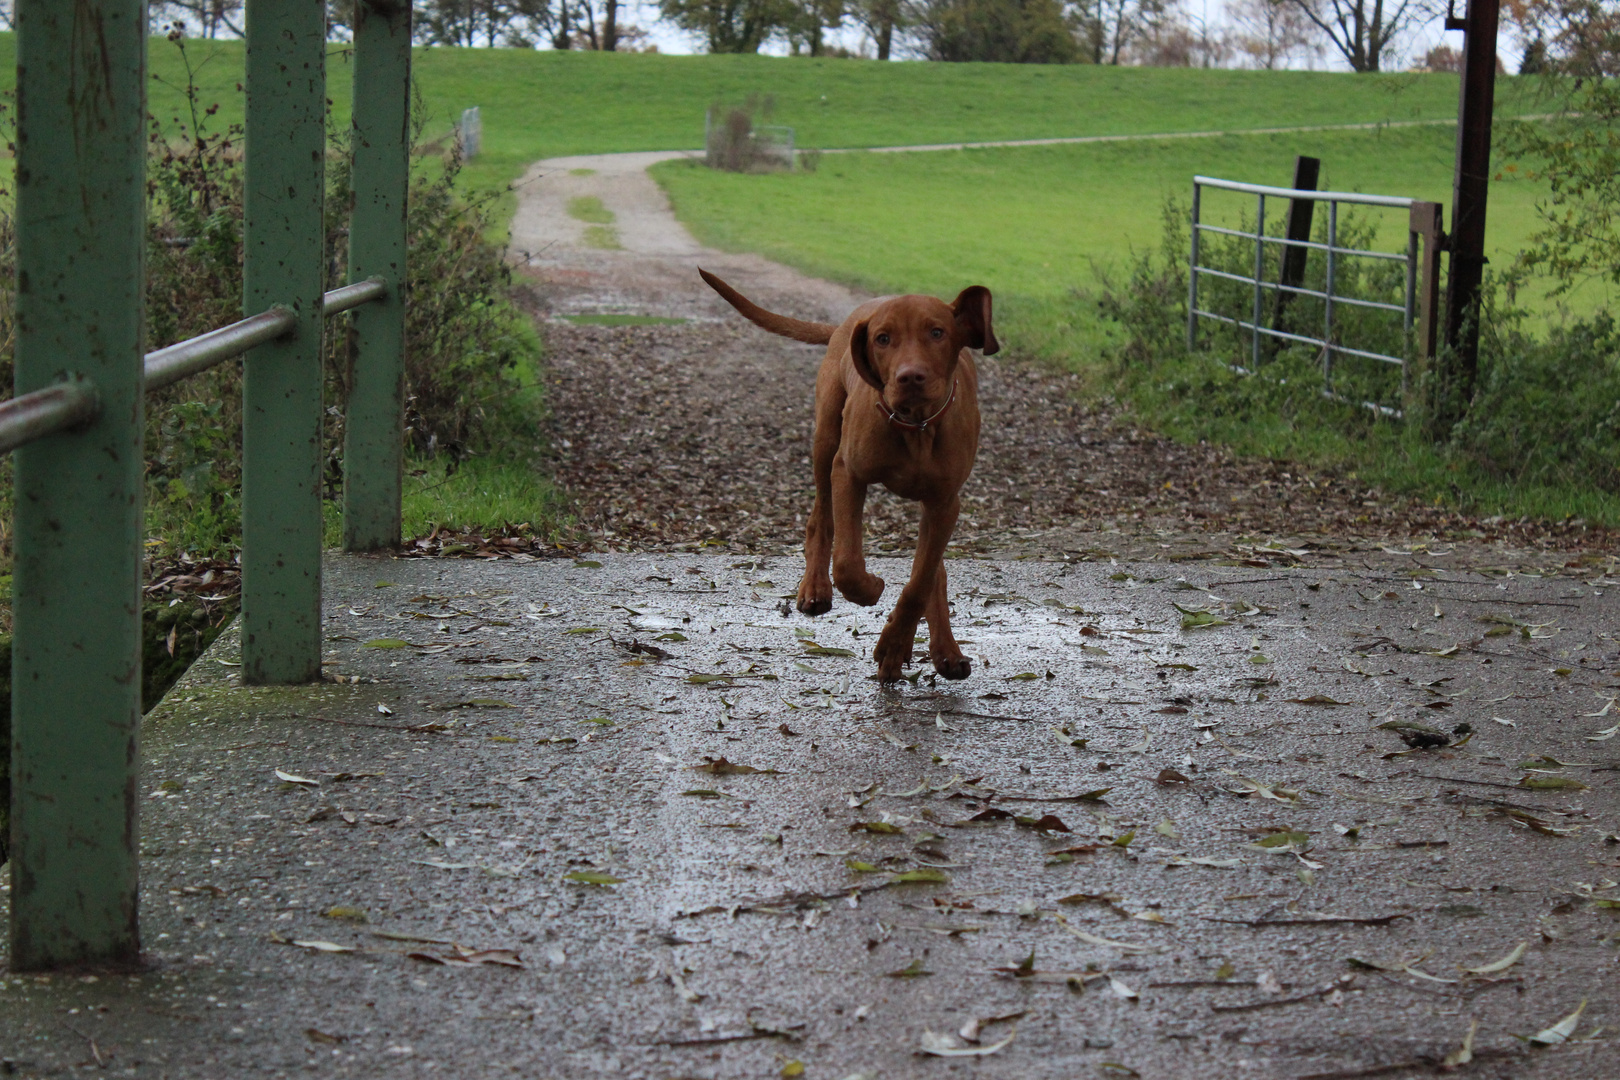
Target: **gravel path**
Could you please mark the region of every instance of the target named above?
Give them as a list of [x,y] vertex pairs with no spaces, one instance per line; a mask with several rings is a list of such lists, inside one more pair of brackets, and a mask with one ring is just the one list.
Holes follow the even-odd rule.
[[[814,375],[822,350],[777,338],[747,324],[700,282],[696,265],[716,271],[766,306],[805,318],[837,321],[864,296],[761,258],[706,249],[679,225],[646,166],[681,154],[649,153],[564,158],[536,163],[524,180],[512,237],[548,342],[554,475],[575,495],[587,545],[606,550],[684,550],[717,545],[740,553],[771,554],[797,550],[812,491],[808,457]],[[1179,444],[1135,427],[1127,416],[1076,400],[1072,378],[1021,358],[1016,340],[982,365],[985,435],[954,545],[965,551],[1105,557],[1209,558],[1324,562],[1408,560],[1408,551],[1451,553],[1454,563],[1563,564],[1572,550],[1605,546],[1611,537],[1574,526],[1476,520],[1369,488],[1352,476],[1235,456],[1216,446]],[[915,507],[878,491],[868,503],[867,544],[877,552],[908,548],[914,538]],[[585,223],[568,215],[570,200],[595,195],[613,215],[619,250],[589,246]],[[602,326],[570,321],[607,313],[685,319],[680,325]]]

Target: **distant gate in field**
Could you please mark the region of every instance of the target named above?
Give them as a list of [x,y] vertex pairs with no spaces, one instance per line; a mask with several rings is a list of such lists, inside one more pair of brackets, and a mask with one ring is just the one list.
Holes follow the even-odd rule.
[[[1198,348],[1200,319],[1212,320],[1246,333],[1250,367],[1237,370],[1251,372],[1287,344],[1317,346],[1326,396],[1358,401],[1386,415],[1401,417],[1409,380],[1409,360],[1434,354],[1441,205],[1412,198],[1265,186],[1195,175],[1192,194],[1187,341],[1190,350]],[[1373,250],[1377,223],[1339,214],[1343,205],[1408,211],[1405,251]],[[1254,195],[1254,219],[1240,217],[1236,226],[1214,225],[1203,220],[1205,189]],[[1286,234],[1266,234],[1268,199],[1290,202]],[[1311,210],[1317,202],[1328,204],[1327,221],[1313,232]],[[1267,295],[1273,299],[1267,319]]]

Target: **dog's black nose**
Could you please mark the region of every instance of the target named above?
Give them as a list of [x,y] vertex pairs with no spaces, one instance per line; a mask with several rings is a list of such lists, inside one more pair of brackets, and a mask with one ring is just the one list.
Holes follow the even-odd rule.
[[899,387],[910,389],[920,389],[926,383],[928,376],[927,370],[920,366],[908,366],[899,369],[895,374],[894,380]]

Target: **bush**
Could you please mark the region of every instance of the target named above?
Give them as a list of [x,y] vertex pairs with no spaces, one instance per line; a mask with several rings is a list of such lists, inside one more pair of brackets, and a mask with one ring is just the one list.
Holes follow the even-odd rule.
[[[1186,349],[1187,214],[1172,201],[1166,205],[1164,236],[1159,250],[1138,256],[1121,286],[1105,288],[1099,300],[1102,315],[1121,330],[1110,357],[1124,394],[1147,421],[1182,437],[1219,439],[1264,452],[1359,459],[1374,471],[1413,468],[1404,479],[1466,499],[1465,480],[1479,490],[1502,484],[1569,492],[1620,492],[1620,328],[1607,313],[1534,333],[1512,301],[1521,278],[1486,277],[1478,380],[1464,419],[1442,443],[1422,445],[1421,433],[1428,415],[1429,371],[1415,364],[1405,400],[1405,423],[1392,423],[1358,402],[1399,400],[1399,370],[1374,362],[1339,362],[1332,385],[1343,401],[1324,399],[1322,370],[1314,347],[1280,348],[1251,375],[1232,370],[1251,365],[1248,332],[1201,321],[1199,349]],[[1399,326],[1371,322],[1369,314],[1350,312],[1339,324],[1365,347],[1398,355],[1405,346]],[[1390,262],[1350,271],[1361,276],[1347,285],[1355,294],[1394,301],[1400,290],[1399,264]],[[1200,263],[1247,273],[1252,269],[1252,242],[1220,237],[1204,242]],[[1237,282],[1201,284],[1200,308],[1219,311],[1245,304],[1248,290]],[[1347,246],[1366,247],[1368,227],[1341,215],[1340,234]],[[1305,326],[1321,319],[1321,301],[1301,297],[1289,316]],[[1308,269],[1307,286],[1321,289],[1321,267]]]
[[1523,329],[1523,314],[1488,309],[1482,329],[1479,365],[1474,397],[1462,422],[1451,433],[1450,448],[1488,476],[1548,486],[1584,487],[1620,493],[1620,330],[1607,312],[1554,328],[1539,340]]
[[[522,390],[522,377],[538,355],[538,342],[524,317],[507,301],[512,279],[501,248],[485,239],[493,195],[468,203],[455,190],[462,161],[454,151],[436,168],[419,169],[411,186],[407,215],[409,248],[405,379],[407,440],[418,454],[466,457],[533,433],[535,403]],[[154,118],[148,181],[151,211],[148,280],[149,341],[160,348],[242,317],[242,165],[238,127],[217,134],[208,128],[214,109],[201,104],[194,81],[183,88],[183,115],[170,118],[180,137],[171,140]],[[240,542],[241,420],[241,366],[227,363],[151,395],[147,419],[148,517],[164,553],[229,558]],[[341,488],[343,424],[353,367],[344,315],[329,321],[325,350],[327,418],[325,434],[327,492],[334,497]],[[344,283],[351,192],[346,130],[330,130],[325,246],[328,290]],[[184,57],[186,43],[170,36]]]

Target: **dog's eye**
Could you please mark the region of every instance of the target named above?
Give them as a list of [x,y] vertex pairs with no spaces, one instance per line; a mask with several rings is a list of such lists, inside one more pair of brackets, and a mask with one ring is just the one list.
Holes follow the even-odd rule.
[[881,346],[887,346],[890,342],[890,335],[886,333],[881,333],[876,336],[875,343]]
[[931,337],[935,340],[939,340],[943,338],[944,332],[942,328],[936,327],[931,330]]

